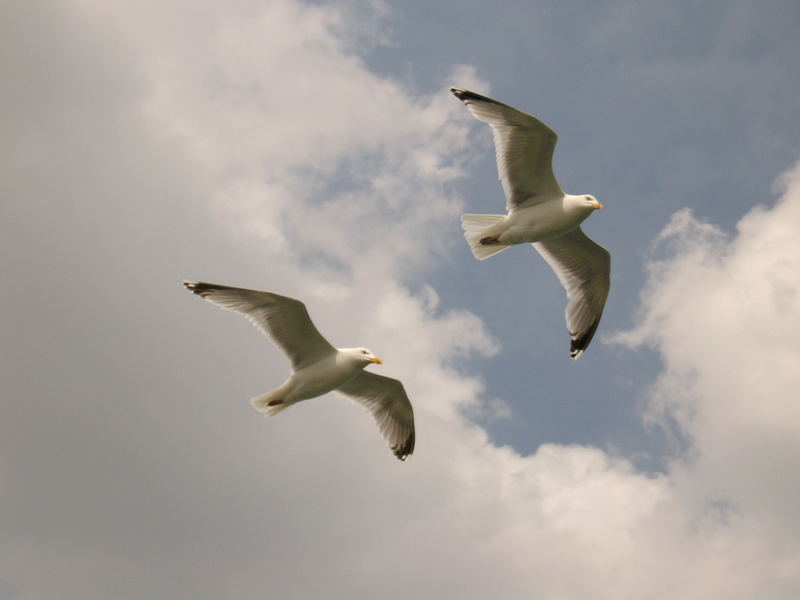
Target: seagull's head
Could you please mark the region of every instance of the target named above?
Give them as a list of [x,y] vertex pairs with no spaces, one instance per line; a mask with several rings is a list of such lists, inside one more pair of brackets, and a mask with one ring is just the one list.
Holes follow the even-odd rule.
[[595,197],[591,195],[585,195],[580,198],[585,205],[594,210],[598,210],[603,208],[603,205],[597,201]]
[[365,348],[348,348],[340,350],[340,351],[356,362],[361,363],[364,367],[372,363],[381,364],[382,360],[374,355],[371,351]]

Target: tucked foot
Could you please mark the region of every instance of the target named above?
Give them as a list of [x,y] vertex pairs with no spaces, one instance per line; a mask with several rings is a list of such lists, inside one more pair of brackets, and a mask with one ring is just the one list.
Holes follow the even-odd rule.
[[493,236],[487,236],[480,239],[479,242],[482,245],[491,245],[498,244],[499,242],[499,235],[495,235]]
[[283,400],[281,399],[276,399],[268,402],[268,406],[275,406],[283,403]]

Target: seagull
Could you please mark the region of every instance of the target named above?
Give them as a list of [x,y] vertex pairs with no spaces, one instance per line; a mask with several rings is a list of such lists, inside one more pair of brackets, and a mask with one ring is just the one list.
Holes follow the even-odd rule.
[[473,254],[480,261],[517,244],[531,243],[553,270],[566,291],[568,302],[565,312],[567,328],[571,337],[570,357],[577,360],[588,346],[598,327],[610,287],[610,253],[585,235],[580,225],[593,211],[604,207],[591,195],[570,195],[563,192],[552,171],[552,157],[558,136],[547,125],[530,115],[492,99],[467,90],[451,87],[450,91],[463,102],[475,118],[490,125],[493,133],[499,178],[506,196],[506,215],[466,214],[461,216],[462,229]]
[[241,313],[263,333],[271,338],[289,357],[293,370],[288,379],[276,389],[251,399],[252,406],[266,416],[274,416],[295,403],[322,395],[334,390],[359,403],[371,412],[382,434],[396,457],[402,461],[414,452],[415,432],[412,406],[400,381],[362,370],[370,364],[381,364],[382,360],[365,348],[334,348],[318,331],[311,320],[304,304],[299,300],[265,291],[258,291],[202,282],[184,280],[183,285],[192,292],[221,308]]

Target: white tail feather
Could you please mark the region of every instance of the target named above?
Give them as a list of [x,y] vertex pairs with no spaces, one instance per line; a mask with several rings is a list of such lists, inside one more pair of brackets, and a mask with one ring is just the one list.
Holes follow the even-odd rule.
[[290,406],[292,404],[283,403],[270,406],[269,402],[278,398],[278,394],[275,393],[283,391],[279,389],[262,394],[251,399],[250,402],[255,409],[266,416],[274,416],[281,412]]
[[485,214],[464,214],[461,218],[461,222],[465,237],[475,258],[482,261],[490,256],[509,248],[507,244],[495,244],[485,245],[480,243],[481,239],[488,236],[499,234],[503,229],[497,226],[506,218],[505,215]]

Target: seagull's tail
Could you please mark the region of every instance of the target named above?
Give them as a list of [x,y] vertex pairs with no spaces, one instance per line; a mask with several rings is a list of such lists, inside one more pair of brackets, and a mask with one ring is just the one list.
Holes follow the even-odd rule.
[[480,240],[490,236],[499,234],[502,229],[496,226],[505,219],[505,215],[483,214],[464,214],[461,218],[461,222],[465,237],[475,258],[479,260],[483,260],[491,256],[508,248],[508,245],[499,243],[487,244],[481,244]]
[[[279,398],[283,391],[280,388],[275,390],[262,394],[251,399],[250,402],[255,409],[266,416],[274,416],[281,412],[290,406],[292,404],[290,403],[281,402],[275,403],[281,399]],[[272,401],[273,405],[269,405]]]

